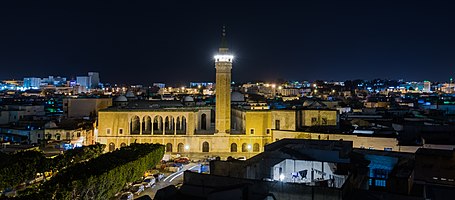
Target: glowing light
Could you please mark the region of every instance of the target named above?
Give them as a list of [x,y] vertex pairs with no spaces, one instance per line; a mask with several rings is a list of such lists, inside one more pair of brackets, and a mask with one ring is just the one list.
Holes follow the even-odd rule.
[[279,86],[278,89],[281,90],[282,88],[282,86]]
[[190,146],[189,148],[189,145],[186,145],[184,146],[185,150],[189,150]]
[[234,58],[234,56],[232,55],[215,55],[214,58],[217,62],[232,62]]
[[313,87],[317,87],[317,84],[313,84]]
[[251,144],[248,144],[247,147],[249,149],[253,148],[252,147]]
[[275,88],[277,86],[274,84],[272,84],[272,88]]
[[282,181],[285,179],[284,173],[283,175],[282,173],[279,177],[279,180]]

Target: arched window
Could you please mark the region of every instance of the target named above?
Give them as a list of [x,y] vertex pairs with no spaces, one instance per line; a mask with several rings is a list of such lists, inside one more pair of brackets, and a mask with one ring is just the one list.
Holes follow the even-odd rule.
[[231,152],[237,152],[237,144],[236,143],[232,143],[231,146]]
[[111,152],[115,150],[115,144],[111,142],[109,145],[109,152]]
[[259,144],[257,143],[256,142],[253,146],[253,152],[259,152],[260,151],[259,148]]
[[203,142],[202,147],[202,152],[209,152],[209,143],[207,142]]
[[50,140],[52,139],[52,135],[48,133],[47,135],[47,139]]
[[153,129],[153,133],[156,134],[162,134],[163,122],[163,118],[160,116],[155,116],[154,118]]
[[170,128],[170,120],[168,116],[166,116],[165,121],[165,130],[169,130]]
[[165,133],[169,134],[173,134],[174,132],[174,120],[172,116],[167,116],[165,119]]
[[201,130],[207,130],[206,125],[207,123],[206,120],[207,122],[206,118],[206,114],[205,113],[201,115]]
[[70,140],[71,139],[71,135],[70,132],[66,132],[66,140]]
[[167,143],[166,146],[166,152],[172,152],[172,144],[171,143]]
[[120,147],[126,147],[127,146],[126,143],[121,143]]
[[138,116],[134,116],[131,120],[130,128],[131,134],[139,134],[140,132],[140,118]]
[[244,143],[242,145],[242,152],[248,152],[247,145],[248,144]]
[[177,117],[176,120],[176,130],[181,130],[181,126],[180,117]]
[[182,130],[185,131],[187,127],[186,126],[186,119],[183,115],[182,118]]
[[54,136],[56,136],[56,140],[60,140],[61,139],[61,135],[58,133]]
[[150,116],[146,116],[143,118],[142,127],[142,134],[150,134],[151,132],[152,126],[151,122],[151,118]]
[[178,146],[178,152],[184,152],[184,144],[183,143],[179,143]]
[[81,137],[81,131],[80,133],[78,130],[77,135],[78,138]]

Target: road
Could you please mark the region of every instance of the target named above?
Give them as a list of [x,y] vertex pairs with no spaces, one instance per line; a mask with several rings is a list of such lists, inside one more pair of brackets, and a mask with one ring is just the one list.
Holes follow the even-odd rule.
[[171,174],[166,177],[152,186],[153,187],[148,188],[138,196],[135,196],[135,199],[146,195],[150,196],[153,199],[157,191],[162,188],[166,187],[170,185],[176,185],[180,183],[183,183],[183,174],[185,170],[189,170],[196,169],[194,168],[201,166],[197,163],[190,163],[188,164],[183,166],[183,169],[177,172]]

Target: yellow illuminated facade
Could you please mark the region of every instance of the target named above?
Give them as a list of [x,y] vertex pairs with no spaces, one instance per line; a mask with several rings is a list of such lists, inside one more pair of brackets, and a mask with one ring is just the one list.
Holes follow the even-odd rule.
[[[338,119],[338,114],[336,110],[317,111],[305,110],[270,110],[267,106],[262,109],[251,109],[239,108],[231,109],[231,73],[233,56],[229,54],[224,39],[225,34],[223,29],[223,41],[218,55],[215,56],[216,80],[216,104],[215,108],[208,106],[200,106],[183,103],[176,107],[168,106],[157,106],[148,101],[145,105],[138,105],[133,102],[114,102],[116,106],[98,111],[98,125],[95,135],[96,141],[105,144],[108,151],[112,151],[119,147],[128,145],[132,143],[159,143],[165,145],[167,153],[177,153],[187,155],[197,154],[202,155],[218,155],[222,157],[233,156],[243,156],[250,157],[263,151],[264,145],[275,141],[274,131],[279,130],[281,135],[286,132],[286,136],[294,138],[298,136],[297,130],[308,124],[317,125],[337,125]],[[214,108],[215,116],[210,113]],[[126,106],[129,103],[133,106]],[[118,101],[123,101],[121,97]]]

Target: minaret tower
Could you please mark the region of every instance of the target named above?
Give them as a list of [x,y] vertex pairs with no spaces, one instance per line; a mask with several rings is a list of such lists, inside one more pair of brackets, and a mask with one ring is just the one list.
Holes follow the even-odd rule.
[[231,72],[233,59],[233,55],[229,54],[227,46],[225,27],[223,26],[222,36],[221,41],[221,45],[218,54],[214,56],[215,61],[216,75],[216,110],[215,117],[216,115],[215,128],[215,132],[219,134],[225,134],[230,132],[231,110],[231,98],[230,94],[231,86]]

